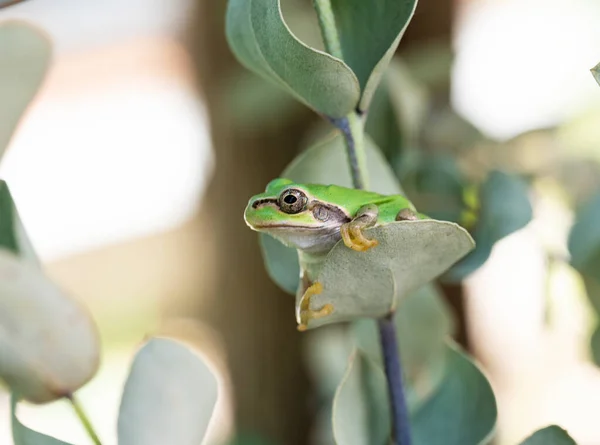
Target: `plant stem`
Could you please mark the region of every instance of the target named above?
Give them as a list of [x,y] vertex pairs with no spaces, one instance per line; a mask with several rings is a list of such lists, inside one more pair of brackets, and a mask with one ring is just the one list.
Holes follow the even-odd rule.
[[101,441],[95,431],[93,426],[83,408],[74,396],[71,394],[66,397],[70,402],[73,407],[76,414],[90,438],[95,445],[102,445]]
[[[394,441],[395,445],[411,445],[410,423],[402,379],[402,371],[400,363],[400,356],[395,325],[392,313],[378,320],[384,364],[391,404]],[[353,111],[345,117],[337,119],[330,118],[331,122],[341,131],[345,139],[349,164],[354,188],[359,189],[364,189],[368,187],[368,175],[364,139],[364,121],[357,112]],[[332,56],[343,59],[340,41],[330,0],[313,0],[326,49]]]
[[339,36],[331,3],[331,0],[313,0],[313,3],[316,10],[325,47],[328,53],[336,58],[343,59],[343,55]]
[[331,121],[342,133],[344,137],[347,151],[348,160],[351,172],[352,180],[354,188],[359,189],[366,189],[368,186],[368,175],[366,161],[366,156],[364,144],[364,129],[362,120],[356,113],[352,112],[347,117],[339,119],[332,119]]
[[396,330],[392,314],[378,320],[378,324],[384,360],[384,364],[392,410],[393,428],[394,443],[397,445],[411,445],[410,425],[408,411],[402,378],[399,349],[397,341]]

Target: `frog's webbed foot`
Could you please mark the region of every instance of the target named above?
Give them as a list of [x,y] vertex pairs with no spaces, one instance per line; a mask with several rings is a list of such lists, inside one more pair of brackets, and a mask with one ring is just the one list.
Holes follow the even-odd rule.
[[333,305],[329,304],[324,305],[321,309],[315,311],[315,310],[310,309],[310,303],[312,296],[320,294],[323,289],[321,282],[315,282],[306,289],[301,299],[300,316],[300,323],[298,326],[299,331],[307,331],[308,322],[312,319],[318,319],[329,315],[334,311]]
[[405,208],[401,210],[400,210],[396,216],[395,219],[397,221],[412,221],[419,220],[419,217],[417,213],[413,210],[409,208]]
[[377,206],[373,204],[369,204],[362,207],[357,213],[354,219],[351,221],[342,225],[340,231],[343,240],[346,246],[356,251],[365,251],[379,244],[378,241],[374,239],[367,239],[362,232],[365,229],[374,226],[377,221],[379,211]]

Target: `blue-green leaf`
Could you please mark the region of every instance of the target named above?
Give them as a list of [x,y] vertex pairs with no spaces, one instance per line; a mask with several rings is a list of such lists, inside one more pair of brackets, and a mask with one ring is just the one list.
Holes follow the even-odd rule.
[[417,0],[381,0],[376,2],[360,0],[332,0],[332,6],[340,36],[343,58],[357,76],[360,83],[362,94],[359,109],[366,110],[386,68],[396,49],[414,13],[417,4]]
[[302,321],[309,330],[323,325],[362,318],[379,318],[395,310],[402,299],[407,298],[410,294],[439,276],[475,247],[473,241],[467,231],[454,223],[431,220],[393,222],[365,230],[365,236],[370,239],[377,239],[379,244],[375,247],[364,252],[357,252],[346,247],[342,241],[338,242],[328,254],[316,279],[322,286],[322,292],[313,296],[307,301],[305,295],[297,299],[296,309],[297,319],[301,323],[301,308],[317,311],[326,306],[331,307],[331,313],[325,317]]
[[600,63],[599,63],[591,69],[591,72],[597,82],[600,84]]
[[226,22],[226,31],[229,44],[239,61],[249,69],[278,84],[304,103],[318,112],[334,118],[342,118],[357,107],[360,96],[360,88],[356,76],[344,62],[326,53],[307,46],[294,36],[285,22],[281,10],[280,0],[229,0]]
[[566,431],[556,425],[552,425],[537,431],[531,436],[526,439],[521,445],[577,445],[576,443],[569,435]]
[[475,363],[453,345],[451,343],[447,350],[446,367],[445,376],[436,393],[415,412],[412,418],[413,445],[481,445],[488,444],[494,432],[497,418],[497,408],[494,394],[488,380]]
[[100,348],[97,330],[89,315],[80,305],[69,298],[39,271],[38,267],[30,264],[6,250],[0,248],[0,344],[0,379],[4,380],[12,390],[22,398],[35,403],[44,403],[59,399],[74,392],[90,380],[98,369]]
[[528,185],[524,180],[516,176],[498,171],[492,171],[480,191],[480,209],[478,221],[473,236],[476,243],[476,249],[453,267],[444,277],[447,281],[460,281],[480,267],[488,258],[491,253],[494,244],[503,238],[527,225],[532,217],[532,209],[528,194]]
[[12,433],[14,445],[72,445],[54,438],[35,431],[23,425],[19,420],[17,416],[17,397],[13,395],[11,398],[11,413]]
[[10,251],[35,264],[39,263],[38,262],[37,256],[22,224],[8,186],[5,181],[0,180],[0,247]]
[[37,28],[22,21],[7,21],[0,24],[0,158],[1,158],[22,115],[33,98],[44,78],[49,64],[52,50],[50,41],[46,35]]
[[123,392],[118,421],[118,433],[119,445],[163,445],[167,444],[188,445],[197,445],[201,443],[208,427],[217,398],[217,380],[203,360],[189,348],[178,342],[164,338],[153,338],[138,351],[135,358]]
[[333,431],[337,445],[387,445],[391,432],[391,422],[390,405],[385,376],[382,370],[360,351],[356,350],[351,356],[347,370],[336,392],[333,404]]
[[573,267],[583,274],[600,281],[600,224],[597,223],[600,221],[600,193],[596,193],[593,197],[586,202],[582,207],[577,210],[575,217],[575,222],[572,228],[569,236],[568,245],[571,256],[571,263]]

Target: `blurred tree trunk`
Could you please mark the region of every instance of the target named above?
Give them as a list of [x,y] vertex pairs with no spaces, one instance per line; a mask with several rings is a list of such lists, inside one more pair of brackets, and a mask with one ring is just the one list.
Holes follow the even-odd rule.
[[198,317],[217,330],[223,338],[234,392],[234,414],[236,431],[257,433],[280,444],[307,444],[310,422],[307,395],[311,393],[301,354],[301,335],[296,329],[293,297],[285,294],[272,283],[265,271],[255,233],[245,226],[243,212],[250,196],[263,191],[267,182],[277,176],[297,152],[299,143],[309,124],[318,118],[312,113],[300,107],[295,119],[256,132],[235,127],[223,101],[225,88],[229,79],[242,69],[233,57],[225,41],[224,26],[226,1],[200,0],[196,10],[196,21],[192,31],[192,52],[201,90],[209,115],[213,146],[216,157],[216,168],[202,205],[201,218],[206,236],[211,238],[216,251],[211,252],[217,276],[207,281],[213,285],[201,290],[209,304],[200,304]]
[[[297,152],[301,139],[309,125],[318,119],[308,110],[297,111],[295,118],[278,126],[266,126],[263,131],[250,131],[235,127],[223,103],[223,92],[228,80],[241,69],[230,53],[224,37],[224,22],[226,2],[222,0],[197,0],[190,46],[202,94],[208,111],[216,164],[214,175],[204,198],[200,216],[208,243],[203,247],[215,263],[216,276],[208,277],[197,307],[198,318],[215,328],[223,337],[234,391],[234,410],[236,430],[243,432],[256,432],[279,443],[289,445],[307,443],[312,418],[308,408],[308,396],[312,393],[301,356],[301,335],[295,330],[294,299],[276,288],[265,273],[256,237],[244,224],[242,213],[249,197],[262,190],[269,180],[277,176]],[[433,38],[450,38],[451,0],[422,0],[402,47]]]

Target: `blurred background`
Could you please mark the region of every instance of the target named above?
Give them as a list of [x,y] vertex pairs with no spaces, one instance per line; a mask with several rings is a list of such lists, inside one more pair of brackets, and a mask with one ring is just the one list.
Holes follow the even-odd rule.
[[[170,331],[195,338],[222,371],[222,398],[213,426],[213,440],[225,439],[233,431],[259,436],[276,444],[308,444],[315,415],[305,401],[314,387],[304,359],[306,337],[296,332],[292,299],[274,286],[265,273],[255,235],[245,227],[241,214],[249,196],[262,190],[298,152],[318,117],[246,72],[233,58],[224,39],[225,0],[141,0],[92,2],[88,0],[31,0],[0,10],[0,19],[26,19],[45,29],[55,42],[54,63],[40,93],[25,116],[0,167],[0,176],[9,183],[22,219],[50,277],[87,306],[100,326],[104,348],[102,370],[80,396],[107,444],[115,444],[115,425],[121,388],[134,350],[147,333]],[[528,176],[534,217],[527,226],[496,243],[487,262],[458,284],[444,285],[445,294],[459,323],[458,338],[485,367],[499,403],[498,444],[514,444],[542,425],[560,423],[581,445],[600,445],[595,408],[600,405],[600,371],[592,361],[589,343],[596,320],[581,279],[568,264],[567,239],[575,208],[595,191],[600,181],[600,89],[588,70],[600,61],[600,3],[590,0],[422,0],[397,53],[412,67],[412,74],[433,91],[433,103],[454,110],[450,118],[428,124],[446,123],[450,133],[434,133],[459,153],[466,172],[480,161]],[[49,406],[21,408],[21,419],[45,433],[81,444],[88,440],[66,404],[58,402]],[[309,0],[285,0],[284,12],[293,29],[301,35],[306,20],[311,20]],[[11,443],[8,413],[0,413],[0,443]],[[190,324],[201,322],[202,336]]]

